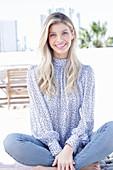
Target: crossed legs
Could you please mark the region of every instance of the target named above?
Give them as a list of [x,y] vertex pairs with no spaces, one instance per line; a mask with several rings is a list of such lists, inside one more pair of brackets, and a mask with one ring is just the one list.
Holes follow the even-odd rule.
[[[35,170],[43,167],[44,170],[48,170],[47,168],[54,170],[57,170],[57,167],[53,167],[51,166],[55,158],[53,157],[48,148],[48,147],[38,140],[33,137],[28,135],[15,133],[16,134],[11,134],[7,136],[4,142],[4,147],[7,153],[11,156],[17,161],[22,164],[29,166],[33,166]],[[91,137],[91,141],[82,149],[80,153],[76,154],[74,157],[75,165],[75,169],[78,170],[91,170],[92,167],[96,169],[97,168],[99,168],[99,164],[95,162],[99,162],[102,159],[110,154],[113,150],[113,122],[109,122],[105,124],[95,132],[93,134]],[[36,166],[39,165],[41,166]]]

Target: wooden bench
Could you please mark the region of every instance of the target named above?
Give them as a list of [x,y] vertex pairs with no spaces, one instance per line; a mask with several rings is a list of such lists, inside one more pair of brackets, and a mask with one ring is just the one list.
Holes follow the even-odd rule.
[[10,100],[13,99],[24,99],[29,98],[27,88],[27,72],[28,68],[16,68],[14,69],[8,69],[7,72],[8,79],[7,88],[7,92],[8,106],[8,110],[10,106]]

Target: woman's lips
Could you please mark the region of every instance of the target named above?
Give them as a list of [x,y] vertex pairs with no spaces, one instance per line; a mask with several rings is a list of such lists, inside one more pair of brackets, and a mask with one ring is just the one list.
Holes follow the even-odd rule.
[[56,47],[61,49],[62,48],[67,44],[59,44],[54,46],[56,46]]

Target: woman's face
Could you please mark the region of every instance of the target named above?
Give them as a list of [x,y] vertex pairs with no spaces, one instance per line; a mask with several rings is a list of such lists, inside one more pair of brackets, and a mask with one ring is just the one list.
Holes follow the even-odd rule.
[[74,37],[74,33],[71,32],[70,28],[66,25],[62,23],[58,23],[54,24],[50,26],[48,38],[50,46],[53,50],[53,53],[54,57],[59,58],[67,58],[68,56],[68,52],[71,45],[71,42]]

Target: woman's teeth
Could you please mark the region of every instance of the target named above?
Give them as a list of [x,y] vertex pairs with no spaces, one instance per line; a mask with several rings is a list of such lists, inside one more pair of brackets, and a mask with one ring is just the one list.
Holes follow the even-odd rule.
[[66,45],[64,44],[60,45],[56,45],[56,47],[62,47]]

